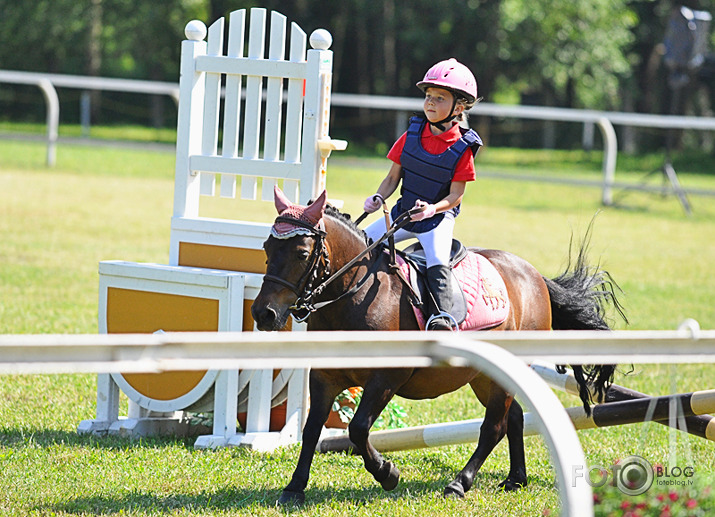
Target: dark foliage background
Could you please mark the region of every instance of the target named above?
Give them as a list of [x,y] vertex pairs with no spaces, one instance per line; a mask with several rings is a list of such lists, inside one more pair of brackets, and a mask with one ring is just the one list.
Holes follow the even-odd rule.
[[[663,63],[665,37],[669,15],[681,5],[668,0],[421,0],[294,0],[265,0],[259,4],[238,0],[33,0],[0,0],[0,69],[168,81],[177,82],[179,53],[185,22],[197,17],[208,24],[233,10],[258,6],[281,12],[309,33],[320,26],[332,32],[335,57],[334,92],[402,96],[419,96],[414,84],[433,62],[454,56],[474,70],[483,100],[491,102],[661,113],[710,114],[714,78],[710,60],[693,72],[679,106],[670,106],[669,71]],[[175,105],[167,98],[104,92],[92,94],[92,123],[129,123],[169,127],[175,124]],[[580,131],[565,124],[548,132],[542,122],[504,120],[473,120],[491,145],[541,146],[546,144],[567,147],[580,144]],[[395,114],[389,111],[336,109],[332,126],[334,135],[350,139],[351,144],[382,151],[395,135]],[[0,119],[43,121],[45,104],[31,87],[0,85]],[[63,123],[79,120],[79,90],[61,91]],[[640,147],[660,146],[662,137],[643,131],[638,140]],[[684,2],[692,9],[712,11],[712,0]]]

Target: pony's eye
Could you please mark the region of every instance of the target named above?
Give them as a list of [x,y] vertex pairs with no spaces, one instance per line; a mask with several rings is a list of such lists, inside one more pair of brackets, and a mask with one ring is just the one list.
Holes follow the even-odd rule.
[[305,250],[298,250],[298,256],[300,260],[306,260],[308,259],[310,255],[309,251]]

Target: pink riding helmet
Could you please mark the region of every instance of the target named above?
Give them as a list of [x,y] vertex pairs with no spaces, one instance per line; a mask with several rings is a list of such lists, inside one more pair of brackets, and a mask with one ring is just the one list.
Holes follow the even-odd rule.
[[473,102],[477,100],[477,83],[475,78],[470,69],[452,57],[450,59],[439,62],[430,68],[425,75],[422,81],[418,82],[416,86],[424,91],[429,87],[439,87],[458,92],[464,95],[468,101]]

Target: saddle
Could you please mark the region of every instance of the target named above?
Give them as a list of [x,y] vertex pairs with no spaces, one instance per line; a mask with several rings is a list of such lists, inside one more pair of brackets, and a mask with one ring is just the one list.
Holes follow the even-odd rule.
[[[423,311],[427,310],[425,303],[431,296],[426,277],[427,267],[425,253],[421,244],[417,242],[404,249],[399,254],[410,267],[409,274],[404,274],[409,280],[413,291],[418,297],[413,304]],[[467,257],[468,249],[459,241],[453,238],[448,267],[452,270],[451,288],[452,292],[452,309],[450,313],[455,319],[458,324],[462,324],[467,314],[467,306],[464,291],[454,275],[454,267]]]
[[[484,256],[469,250],[455,238],[452,243],[449,266],[452,273],[451,287],[453,304],[451,313],[459,325],[460,330],[479,330],[493,327],[502,323],[509,314],[510,305],[505,283],[496,269]],[[414,294],[413,305],[415,315],[421,328],[423,328],[427,317],[425,300],[429,299],[431,295],[426,280],[426,261],[424,251],[418,242],[397,253],[397,262],[402,272],[412,288]]]

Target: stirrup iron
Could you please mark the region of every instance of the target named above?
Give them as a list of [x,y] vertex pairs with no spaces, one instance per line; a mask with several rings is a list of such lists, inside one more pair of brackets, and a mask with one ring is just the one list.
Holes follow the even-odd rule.
[[434,320],[440,318],[447,319],[450,323],[454,331],[459,331],[459,325],[455,318],[451,314],[447,312],[440,312],[431,316],[430,316],[425,325],[425,330],[429,329],[430,323]]

